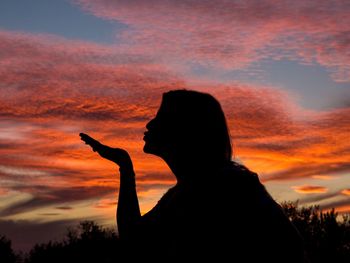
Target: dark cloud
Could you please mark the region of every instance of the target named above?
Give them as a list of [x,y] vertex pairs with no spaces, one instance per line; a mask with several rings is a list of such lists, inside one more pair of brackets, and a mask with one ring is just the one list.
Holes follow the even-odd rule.
[[317,204],[321,202],[326,201],[335,197],[339,196],[339,192],[328,192],[326,193],[318,194],[310,196],[311,195],[302,198],[299,203],[302,205],[302,204],[311,203],[315,203]]
[[13,189],[20,190],[23,192],[30,192],[33,196],[31,199],[24,201],[16,203],[0,211],[0,216],[4,216],[13,215],[24,212],[43,207],[48,206],[53,206],[62,203],[70,203],[78,201],[87,200],[96,198],[100,198],[115,192],[117,187],[99,186],[91,186],[89,187],[75,186],[68,188],[53,188],[46,186],[20,186]]
[[337,163],[324,163],[320,162],[310,163],[303,163],[295,164],[295,167],[274,173],[270,173],[265,175],[264,180],[284,180],[301,178],[306,177],[311,177],[318,174],[325,174],[330,175],[349,171],[350,167],[350,164],[345,162]]
[[343,210],[341,211],[350,213],[350,199],[348,198],[345,199],[331,202],[328,202],[330,203],[320,205],[320,208],[324,210],[328,210],[333,208],[337,211],[338,210]]
[[42,223],[44,222],[37,222],[22,220],[13,221],[11,220],[0,220],[0,234],[4,235],[11,239],[13,248],[18,251],[28,252],[35,244],[40,243],[48,242],[50,240],[62,240],[64,236],[67,232],[68,227],[74,226],[79,222],[76,220],[65,220]]
[[150,172],[152,173],[147,173],[142,176],[139,176],[137,179],[138,182],[162,182],[166,183],[169,182],[173,182],[175,179],[174,175],[170,173],[162,173]]
[[59,206],[54,208],[57,208],[55,209],[64,210],[70,210],[75,209],[73,207],[69,206]]
[[37,215],[50,216],[48,217],[53,216],[57,216],[61,214],[57,213],[40,213]]
[[307,136],[303,138],[292,138],[285,136],[284,140],[280,140],[276,142],[260,142],[256,143],[247,141],[242,143],[241,142],[241,146],[246,147],[248,147],[255,150],[261,150],[275,152],[281,152],[288,153],[297,152],[308,147],[313,147],[311,146],[326,142],[325,138],[319,137],[307,137]]

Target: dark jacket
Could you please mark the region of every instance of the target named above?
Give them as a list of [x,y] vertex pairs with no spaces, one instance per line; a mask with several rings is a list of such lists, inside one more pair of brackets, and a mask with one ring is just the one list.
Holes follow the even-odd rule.
[[233,163],[212,174],[204,174],[197,180],[179,184],[168,190],[155,207],[143,216],[127,246],[127,251],[143,261],[162,262],[192,261],[197,262],[203,261],[208,262],[252,262],[256,260],[260,262],[303,262],[303,247],[302,240],[298,232],[285,215],[282,209],[273,199],[259,180],[258,176],[241,165]]

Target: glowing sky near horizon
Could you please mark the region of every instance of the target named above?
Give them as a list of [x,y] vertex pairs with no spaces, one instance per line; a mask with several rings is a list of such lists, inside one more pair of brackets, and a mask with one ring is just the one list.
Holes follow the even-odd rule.
[[[228,0],[172,0],[168,1],[154,0],[76,0],[34,1],[2,0],[0,6],[0,229],[7,232],[18,242],[17,247],[27,249],[31,243],[50,236],[32,234],[50,227],[53,235],[61,231],[62,227],[83,219],[92,219],[104,224],[113,225],[118,191],[118,168],[101,159],[79,140],[78,132],[85,132],[107,144],[127,149],[132,156],[137,175],[137,184],[141,210],[147,212],[175,181],[168,168],[159,158],[142,153],[144,125],[156,114],[163,91],[180,88],[201,90],[213,94],[222,104],[230,127],[236,159],[256,171],[277,202],[298,200],[303,205],[318,204],[324,209],[335,208],[342,212],[350,212],[350,15],[350,2],[338,0],[324,1],[300,0],[293,1],[253,0],[242,1]],[[20,236],[15,229],[25,229],[30,237]]]

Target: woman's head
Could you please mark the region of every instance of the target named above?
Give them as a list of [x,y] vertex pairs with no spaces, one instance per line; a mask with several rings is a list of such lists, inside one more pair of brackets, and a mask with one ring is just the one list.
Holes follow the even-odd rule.
[[203,160],[203,162],[219,163],[226,162],[231,160],[232,150],[230,137],[224,113],[218,101],[212,95],[205,93],[189,90],[173,90],[163,94],[162,103],[155,118],[150,121],[146,126],[148,130],[145,134],[145,141],[144,152],[157,155],[163,158],[170,155],[190,161],[197,160]]

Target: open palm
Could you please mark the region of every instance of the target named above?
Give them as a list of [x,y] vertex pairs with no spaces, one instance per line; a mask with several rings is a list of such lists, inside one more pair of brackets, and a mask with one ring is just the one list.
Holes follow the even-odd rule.
[[121,167],[127,168],[132,167],[132,162],[128,152],[123,149],[119,148],[113,148],[100,143],[100,142],[94,139],[88,135],[83,133],[80,133],[81,140],[91,147],[93,151],[98,152],[98,154],[102,157],[115,163]]

